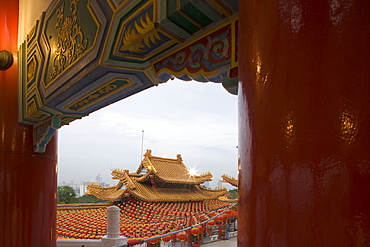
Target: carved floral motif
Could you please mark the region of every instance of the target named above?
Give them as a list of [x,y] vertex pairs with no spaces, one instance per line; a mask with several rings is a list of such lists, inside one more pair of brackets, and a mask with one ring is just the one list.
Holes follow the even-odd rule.
[[77,22],[77,4],[80,0],[70,0],[70,11],[72,15],[71,17],[65,17],[64,12],[64,2],[62,5],[57,11],[57,22],[55,27],[58,32],[57,46],[54,54],[53,67],[50,77],[51,79],[55,78],[61,73],[79,57],[84,53],[87,47],[88,40],[84,38],[84,34],[81,29]]

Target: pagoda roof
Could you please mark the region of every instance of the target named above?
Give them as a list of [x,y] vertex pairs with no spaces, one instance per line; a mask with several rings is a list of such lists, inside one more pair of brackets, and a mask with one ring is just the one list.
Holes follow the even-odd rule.
[[223,179],[224,180],[221,182],[226,182],[230,184],[235,187],[238,187],[238,180],[228,175],[225,174],[221,176]]
[[123,197],[125,192],[126,192],[126,189],[121,189],[123,182],[119,181],[117,185],[109,187],[103,187],[101,186],[97,183],[90,183],[87,187],[88,191],[87,194],[93,195],[99,198],[100,199],[108,201],[113,201],[118,200]]
[[211,181],[212,174],[209,172],[198,175],[190,175],[189,171],[182,161],[181,155],[177,155],[176,159],[157,157],[151,155],[151,150],[147,150],[143,160],[135,173],[131,173],[127,170],[119,169],[112,170],[112,178],[120,180],[116,186],[108,187],[102,187],[92,182],[87,188],[90,194],[104,200],[119,200],[125,197],[134,197],[144,201],[153,202],[169,202],[214,200],[226,194],[226,188],[220,188],[213,190],[204,188],[200,184],[206,181]]
[[157,179],[167,183],[188,184],[199,184],[203,183],[207,181],[212,181],[212,175],[210,172],[206,172],[199,175],[191,175],[188,169],[183,162],[182,158],[180,154],[178,154],[176,159],[167,158],[152,156],[151,154],[151,150],[147,150],[141,163],[136,172],[137,174],[141,174],[143,170],[147,171],[146,175],[141,177],[141,181],[147,180],[150,175],[154,175]]
[[153,190],[151,183],[143,183],[142,180],[146,175],[131,174],[126,170],[115,169],[112,173],[114,177],[120,179],[120,183],[115,186],[109,187],[102,187],[92,183],[86,188],[90,191],[88,193],[104,200],[119,200],[123,197],[131,196],[144,201],[153,202],[169,202],[192,201],[199,201],[216,199],[221,196],[225,195],[227,191],[225,188],[221,188],[213,190],[211,189],[207,189],[199,185],[190,184],[182,187],[164,187],[166,188],[159,187]]
[[204,188],[199,185],[188,185],[187,187],[175,188],[166,188],[168,187],[163,188],[159,187],[155,189],[153,189],[150,183],[141,183],[138,179],[134,177],[130,177],[131,181],[126,184],[132,184],[134,189],[130,189],[128,192],[133,196],[138,199],[150,202],[162,202],[199,201],[216,199],[221,196],[225,195],[227,191],[223,188],[214,190]]

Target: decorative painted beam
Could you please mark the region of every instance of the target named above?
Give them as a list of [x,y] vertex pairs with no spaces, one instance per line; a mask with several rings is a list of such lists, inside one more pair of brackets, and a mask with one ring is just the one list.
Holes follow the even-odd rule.
[[[237,34],[238,27],[237,0],[179,0],[175,1],[159,0],[55,0],[42,15],[19,50],[20,72],[19,70],[20,95],[19,122],[33,125],[35,133],[34,144],[36,152],[43,152],[50,136],[58,128],[110,104],[165,81],[175,76],[179,79],[221,83],[230,93],[237,94]],[[48,126],[46,132],[44,126]]]

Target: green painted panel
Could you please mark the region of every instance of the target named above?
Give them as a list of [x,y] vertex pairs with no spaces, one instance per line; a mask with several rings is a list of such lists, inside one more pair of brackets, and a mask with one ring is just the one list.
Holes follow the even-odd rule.
[[190,3],[184,6],[181,6],[181,10],[191,18],[199,24],[204,27],[208,26],[210,24],[214,22],[203,13],[193,5]]
[[98,25],[92,14],[88,8],[89,1],[85,0],[72,0],[70,1],[61,1],[54,9],[46,19],[46,27],[44,32],[51,50],[46,72],[44,76],[44,81],[46,86],[52,83],[62,73],[80,59],[83,55],[87,53],[94,44],[98,30]]
[[220,21],[224,18],[221,16],[206,4],[202,1],[198,0],[190,2],[206,16],[214,22]]
[[182,38],[186,39],[192,36],[191,35],[191,34],[185,30],[181,28],[174,23],[167,17],[168,9],[168,1],[166,0],[160,0],[159,10],[159,22],[169,30],[177,35]]
[[200,28],[195,25],[183,16],[182,15],[178,13],[175,13],[170,16],[169,15],[169,19],[188,32],[192,34],[200,30]]
[[194,24],[185,17],[178,12],[177,5],[177,1],[173,1],[169,0],[167,4],[167,15],[170,20],[180,27],[184,29],[188,32],[192,34],[200,30],[200,28]]

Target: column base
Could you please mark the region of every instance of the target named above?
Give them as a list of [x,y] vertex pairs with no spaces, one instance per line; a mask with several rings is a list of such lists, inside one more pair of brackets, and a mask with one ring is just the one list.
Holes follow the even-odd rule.
[[106,235],[102,237],[102,247],[112,247],[118,245],[127,245],[127,238],[121,236],[117,238],[108,238],[108,236]]

